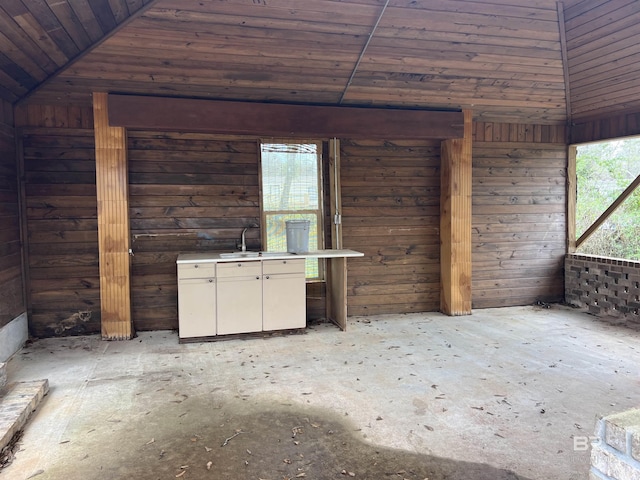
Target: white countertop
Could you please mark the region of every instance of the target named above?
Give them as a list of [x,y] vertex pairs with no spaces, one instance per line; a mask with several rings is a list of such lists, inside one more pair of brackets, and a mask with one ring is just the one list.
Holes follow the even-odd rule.
[[325,249],[302,253],[276,252],[264,252],[264,255],[253,256],[221,257],[220,253],[204,253],[180,254],[177,259],[176,263],[180,264],[187,263],[215,263],[245,261],[253,261],[274,260],[298,258],[329,258],[352,257],[362,257],[365,253],[347,249]]

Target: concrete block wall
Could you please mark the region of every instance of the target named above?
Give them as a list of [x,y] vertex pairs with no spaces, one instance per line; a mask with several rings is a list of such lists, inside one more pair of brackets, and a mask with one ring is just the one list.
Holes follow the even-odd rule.
[[596,425],[594,442],[592,442],[590,480],[640,480],[640,409],[633,409],[625,412],[604,417],[599,419]]
[[565,259],[565,299],[568,304],[579,307],[597,316],[604,317],[612,317],[635,324],[640,324],[640,262],[578,254],[568,254]]

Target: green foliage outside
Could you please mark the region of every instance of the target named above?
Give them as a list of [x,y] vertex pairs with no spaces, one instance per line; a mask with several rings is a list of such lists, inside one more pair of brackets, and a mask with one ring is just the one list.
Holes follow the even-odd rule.
[[[579,146],[577,150],[577,188],[576,233],[577,238],[600,216],[640,173],[640,137]],[[635,260],[640,260],[640,188],[638,188],[579,248],[577,252],[594,255]]]

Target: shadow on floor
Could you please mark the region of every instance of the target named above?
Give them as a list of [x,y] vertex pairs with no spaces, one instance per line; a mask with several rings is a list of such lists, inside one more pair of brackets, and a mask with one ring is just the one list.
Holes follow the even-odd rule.
[[342,418],[330,412],[289,405],[249,405],[240,398],[234,399],[235,404],[223,406],[212,398],[191,397],[177,400],[173,404],[144,412],[132,419],[115,417],[94,427],[77,426],[74,442],[69,442],[64,458],[37,476],[37,480],[52,479],[132,479],[142,480],[178,478],[186,479],[230,479],[277,480],[303,478],[308,479],[390,479],[425,480],[528,480],[510,471],[495,468],[485,464],[463,462],[380,447],[366,443],[347,417]]

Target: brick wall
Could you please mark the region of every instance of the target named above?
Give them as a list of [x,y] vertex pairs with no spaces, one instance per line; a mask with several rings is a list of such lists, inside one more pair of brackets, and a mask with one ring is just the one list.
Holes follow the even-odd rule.
[[565,299],[568,304],[579,307],[597,316],[619,319],[626,322],[640,324],[640,262],[631,261],[577,254],[568,254],[565,259]]
[[640,409],[633,409],[625,412],[608,416],[598,420],[595,431],[595,441],[592,445],[591,458],[590,480],[640,480]]

